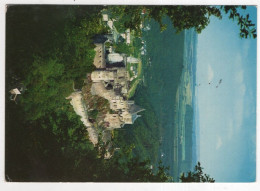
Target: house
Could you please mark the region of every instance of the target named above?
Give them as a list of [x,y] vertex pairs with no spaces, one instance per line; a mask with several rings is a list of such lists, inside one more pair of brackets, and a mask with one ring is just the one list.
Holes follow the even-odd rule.
[[21,83],[14,85],[13,88],[9,91],[10,95],[11,93],[10,100],[15,102],[16,103],[17,103],[18,97],[18,95],[20,95],[26,90],[25,86]]

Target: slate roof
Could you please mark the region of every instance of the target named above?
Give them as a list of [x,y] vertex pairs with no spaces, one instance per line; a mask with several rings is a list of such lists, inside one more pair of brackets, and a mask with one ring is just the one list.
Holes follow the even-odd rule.
[[131,104],[130,106],[129,104],[129,111],[128,109],[129,113],[134,114],[138,113],[139,112],[146,110],[144,109],[139,106],[135,104]]

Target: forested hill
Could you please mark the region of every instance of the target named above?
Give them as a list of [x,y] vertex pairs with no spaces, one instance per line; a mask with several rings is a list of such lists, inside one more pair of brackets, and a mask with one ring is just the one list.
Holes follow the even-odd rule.
[[[17,104],[10,101],[8,91],[6,95],[6,170],[7,180],[14,181],[53,181],[70,179],[71,177],[64,175],[68,167],[73,168],[72,164],[80,159],[81,155],[86,155],[88,150],[93,150],[93,146],[86,141],[86,133],[84,127],[65,98],[72,92],[72,81],[78,78],[83,78],[85,74],[93,69],[92,63],[94,55],[93,45],[91,38],[98,31],[102,32],[103,29],[98,24],[96,19],[102,7],[54,6],[11,6],[7,8],[6,21],[6,89],[7,91],[14,87],[19,83],[23,83],[27,89],[20,97]],[[74,154],[78,158],[71,158]]]
[[[107,29],[101,24],[101,6],[57,6],[27,5],[17,6],[8,6],[6,16],[6,96],[5,135],[6,139],[5,156],[5,172],[7,181],[125,181],[164,181],[169,180],[161,166],[157,174],[152,172],[147,161],[143,162],[131,155],[131,148],[121,148],[121,151],[110,160],[105,160],[99,156],[96,148],[88,141],[86,129],[68,102],[65,98],[73,91],[73,81],[83,82],[85,75],[93,70],[94,47],[92,39],[94,35],[106,33]],[[27,89],[19,98],[18,103],[10,101],[8,91],[19,83],[23,83]]]
[[[65,100],[64,99],[72,90],[72,81],[85,76],[87,72],[91,72],[94,68],[93,63],[94,54],[92,39],[93,35],[106,31],[99,23],[100,11],[102,7],[78,6],[12,6],[7,9],[6,44],[6,58],[7,88],[12,83],[22,82],[28,89],[21,101],[26,110],[27,118],[32,119],[37,119],[58,107],[56,106]],[[37,107],[32,106],[37,102]],[[16,82],[12,79],[17,78]]]

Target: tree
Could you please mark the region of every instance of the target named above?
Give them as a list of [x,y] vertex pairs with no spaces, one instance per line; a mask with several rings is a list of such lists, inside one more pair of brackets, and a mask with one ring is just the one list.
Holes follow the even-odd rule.
[[[251,37],[255,38],[257,37],[256,32],[255,23],[254,25],[250,19],[249,21],[249,14],[247,14],[244,18],[244,16],[239,14],[237,10],[240,7],[238,6],[221,6],[221,9],[224,9],[225,13],[228,14],[229,14],[229,18],[233,20],[236,20],[238,25],[240,26],[240,37],[243,38]],[[241,6],[241,9],[246,9],[246,6]]]
[[167,16],[171,19],[173,27],[176,29],[176,32],[179,32],[185,29],[195,28],[195,29],[199,34],[210,22],[210,17],[214,16],[222,20],[222,14],[228,14],[229,18],[236,21],[240,28],[240,38],[246,38],[250,37],[257,38],[255,25],[249,18],[248,14],[245,16],[239,13],[240,9],[246,10],[246,6],[109,6],[108,9],[118,18],[125,18],[120,21],[124,22],[124,26],[128,28],[135,29],[140,29],[140,25],[142,21],[142,17],[141,12],[146,12],[143,16],[144,18],[153,19],[157,21],[161,25],[161,30],[165,30],[165,26],[162,22],[162,17]]
[[181,182],[208,182],[213,183],[216,181],[207,174],[204,174],[202,170],[203,170],[203,169],[200,164],[200,162],[198,162],[198,163],[195,167],[193,172],[189,171],[185,176],[185,172],[184,174],[183,172],[180,178]]
[[129,146],[126,146],[121,148],[111,159],[107,160],[103,160],[104,166],[99,169],[103,172],[98,174],[96,181],[100,181],[125,182],[165,182],[173,180],[168,174],[169,169],[163,166],[161,162],[158,163],[158,167],[153,170],[151,167],[151,164],[149,160],[141,160],[139,157],[133,156],[132,149],[134,148],[134,144]]

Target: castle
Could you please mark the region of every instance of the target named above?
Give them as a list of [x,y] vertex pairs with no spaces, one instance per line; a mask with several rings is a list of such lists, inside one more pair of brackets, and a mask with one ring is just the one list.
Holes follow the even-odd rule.
[[[112,156],[114,151],[119,148],[114,149],[111,142],[112,136],[111,130],[123,127],[126,124],[133,124],[140,115],[137,114],[145,109],[135,104],[133,100],[128,100],[128,95],[133,92],[130,90],[130,83],[137,78],[137,71],[134,71],[131,65],[140,63],[139,59],[114,52],[112,46],[109,46],[109,44],[116,42],[119,35],[117,35],[115,30],[111,30],[111,34],[103,35],[97,35],[93,38],[95,46],[95,55],[93,64],[97,69],[90,74],[87,74],[87,79],[85,79],[85,89],[75,91],[65,99],[71,99],[70,103],[73,107],[77,115],[81,116],[81,120],[87,128],[89,139],[96,147],[99,142],[99,137],[105,143],[108,143],[104,157],[108,160]],[[94,110],[97,109],[99,115],[94,119],[88,115]],[[98,109],[95,105],[100,98],[105,98],[101,100],[104,107]],[[130,44],[130,30],[126,30],[128,36],[125,44]],[[101,136],[99,136],[100,130],[102,129]],[[108,104],[104,102],[108,101]]]
[[[112,54],[113,58],[111,61],[111,56],[106,55],[105,47],[103,43],[95,43],[96,49],[95,47],[96,54],[94,60],[94,64],[97,69],[91,73],[91,78],[92,82],[91,93],[92,95],[96,95],[104,98],[108,100],[110,105],[110,108],[113,112],[113,114],[107,113],[104,120],[106,129],[111,129],[120,128],[127,124],[133,124],[135,120],[139,117],[138,113],[145,110],[135,104],[133,100],[127,100],[127,96],[130,86],[130,77],[126,67],[127,63],[127,59],[125,55],[120,55],[116,53]],[[110,59],[106,59],[107,56]]]

